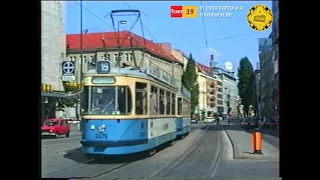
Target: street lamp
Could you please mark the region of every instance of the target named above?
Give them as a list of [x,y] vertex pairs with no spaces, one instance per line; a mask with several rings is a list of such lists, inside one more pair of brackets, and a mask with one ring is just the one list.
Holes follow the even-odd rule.
[[[231,97],[230,93],[231,91],[229,87],[229,91],[227,94],[227,109],[228,107],[227,111],[228,117],[229,115],[230,111],[229,113],[230,109],[230,97]],[[228,88],[224,88],[227,89],[228,89]]]

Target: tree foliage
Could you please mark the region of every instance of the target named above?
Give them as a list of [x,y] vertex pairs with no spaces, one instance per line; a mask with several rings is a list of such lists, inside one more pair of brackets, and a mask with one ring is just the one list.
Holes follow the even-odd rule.
[[[56,102],[58,102],[57,109],[58,110],[63,111],[63,108],[68,107],[74,107],[75,104],[78,103],[78,99],[68,98],[64,99],[60,99]],[[65,93],[75,93],[79,91],[80,91],[80,85],[78,84],[73,83],[69,83],[63,82],[64,88],[65,89]]]
[[244,106],[244,112],[247,117],[248,114],[250,105],[255,105],[255,80],[255,76],[253,67],[250,61],[247,57],[243,57],[245,58],[241,58],[239,62],[238,73],[238,84],[239,96],[241,97],[243,106]]
[[199,95],[199,85],[197,81],[197,76],[195,60],[193,58],[191,53],[190,53],[187,64],[186,69],[183,73],[182,78],[182,85],[190,91],[191,95],[191,108],[192,112],[195,110],[199,103],[198,101]]

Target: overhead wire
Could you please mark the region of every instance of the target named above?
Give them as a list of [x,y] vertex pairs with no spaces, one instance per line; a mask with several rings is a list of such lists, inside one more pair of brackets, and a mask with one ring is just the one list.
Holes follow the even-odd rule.
[[75,3],[79,5],[79,6],[85,10],[93,16],[95,17],[105,24],[112,28],[114,27],[108,23],[103,19],[98,16],[94,13],[79,3],[80,2],[74,1]]
[[[146,25],[142,22],[141,22],[144,29],[145,27],[145,29],[149,34],[155,41],[155,42],[159,43],[157,39],[155,37],[149,30]],[[133,9],[125,0],[124,2],[128,7],[128,8],[132,10]],[[143,14],[146,16],[147,16],[144,12]]]
[[[205,43],[207,51],[209,50],[207,36],[206,28],[205,24],[205,20],[203,16],[202,19],[203,29],[204,31]],[[203,5],[203,4],[202,0],[200,2],[201,4],[201,8]],[[202,12],[204,11],[202,10],[201,10]]]

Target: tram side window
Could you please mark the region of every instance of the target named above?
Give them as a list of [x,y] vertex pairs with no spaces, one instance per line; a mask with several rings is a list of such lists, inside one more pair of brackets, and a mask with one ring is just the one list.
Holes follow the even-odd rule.
[[130,88],[127,86],[118,86],[118,103],[117,102],[118,106],[117,111],[120,111],[121,116],[122,115],[126,114],[130,114],[131,113],[132,105],[132,98]]
[[178,115],[182,115],[182,108],[183,110],[182,106],[183,108],[183,103],[182,98],[178,98]]
[[89,86],[85,86],[84,89],[81,99],[82,99],[81,104],[81,108],[82,106],[83,113],[87,113],[89,108]]
[[183,100],[183,115],[189,115],[188,107],[188,103],[184,98]]
[[166,115],[170,115],[171,113],[171,93],[170,92],[166,92]]
[[172,93],[172,96],[171,103],[172,101],[171,106],[172,107],[171,114],[174,115],[175,115],[175,108],[176,110],[175,101],[175,94]]
[[158,113],[158,88],[154,86],[151,86],[150,104],[150,113],[153,115],[157,115]]
[[147,84],[145,83],[136,82],[136,106],[135,110],[137,115],[143,115],[147,114],[148,105],[147,100]]
[[164,115],[165,113],[165,91],[162,89],[160,89],[160,103],[159,107],[160,105],[159,114]]

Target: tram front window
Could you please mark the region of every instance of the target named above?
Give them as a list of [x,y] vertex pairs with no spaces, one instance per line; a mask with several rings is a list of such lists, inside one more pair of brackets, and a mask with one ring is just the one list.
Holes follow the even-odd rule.
[[[88,102],[87,103],[83,103],[84,114],[97,115],[116,115],[127,114],[130,112],[131,108],[131,95],[129,87],[123,86],[98,87],[91,86],[89,87],[85,87],[84,96],[84,101]],[[116,89],[118,90],[116,93]]]

